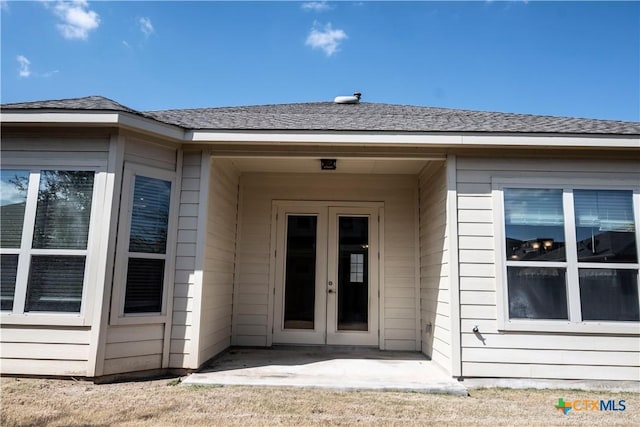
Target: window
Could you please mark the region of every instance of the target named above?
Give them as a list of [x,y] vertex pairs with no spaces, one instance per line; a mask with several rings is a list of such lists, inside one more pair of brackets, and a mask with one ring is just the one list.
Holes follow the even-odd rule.
[[[139,166],[128,166],[125,172],[125,179],[123,183],[123,195],[128,195],[128,199],[124,198],[121,210],[117,268],[120,273],[122,287],[118,311],[120,318],[133,318],[143,316],[148,319],[149,315],[161,316],[166,312],[167,280],[171,273],[168,253],[171,224],[171,206],[174,183],[173,174]],[[113,317],[112,322],[119,322]]]
[[506,188],[504,192],[505,230],[505,239],[507,263],[507,277],[509,300],[509,318],[568,319],[566,285],[566,259],[562,189],[547,190],[543,189],[520,189]]
[[640,300],[638,290],[638,194],[631,190],[578,188],[569,186],[561,188],[535,188],[531,186],[505,183],[498,185],[498,205],[503,214],[501,227],[502,273],[505,283],[503,297],[504,304],[500,320],[506,329],[514,325],[536,327],[543,322],[553,330],[553,325],[571,325],[617,324],[640,321]]
[[0,298],[2,310],[14,314],[46,312],[51,313],[81,313],[86,274],[86,263],[89,245],[89,233],[94,195],[95,172],[71,170],[30,170],[2,169],[0,181],[0,219],[1,275]]
[[638,255],[636,237],[636,225],[634,220],[633,195],[632,191],[596,190],[574,190],[574,196],[578,267],[578,274],[582,316],[583,320],[640,321],[638,303]]
[[350,283],[364,283],[364,254],[358,253],[350,253]]

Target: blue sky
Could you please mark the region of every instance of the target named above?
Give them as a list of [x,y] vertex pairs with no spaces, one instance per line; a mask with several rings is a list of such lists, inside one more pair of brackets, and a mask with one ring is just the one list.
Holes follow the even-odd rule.
[[139,110],[330,101],[336,96],[363,92],[362,101],[469,109],[640,121],[640,2],[542,2],[536,1],[416,2],[270,2],[70,1],[1,1],[1,101],[6,102],[102,95]]

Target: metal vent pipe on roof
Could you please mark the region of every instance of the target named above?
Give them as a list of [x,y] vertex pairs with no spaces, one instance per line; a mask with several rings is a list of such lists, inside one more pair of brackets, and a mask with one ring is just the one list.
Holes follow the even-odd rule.
[[339,104],[358,104],[362,95],[360,92],[356,92],[351,96],[338,96],[334,98],[334,103]]

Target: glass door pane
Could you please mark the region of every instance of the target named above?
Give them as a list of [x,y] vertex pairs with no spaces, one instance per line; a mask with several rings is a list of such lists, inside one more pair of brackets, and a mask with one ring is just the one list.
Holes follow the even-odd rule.
[[285,277],[284,320],[284,329],[314,329],[314,322],[316,275],[317,220],[317,216],[305,215],[287,215],[287,222]]
[[337,330],[368,331],[369,269],[369,217],[340,216],[338,222],[338,237],[339,241],[338,254],[338,309]]

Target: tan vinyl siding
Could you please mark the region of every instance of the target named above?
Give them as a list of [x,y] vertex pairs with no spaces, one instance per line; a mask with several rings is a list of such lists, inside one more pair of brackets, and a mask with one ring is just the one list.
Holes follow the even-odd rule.
[[229,160],[217,159],[211,161],[210,183],[208,203],[206,244],[203,279],[199,352],[199,361],[202,363],[219,353],[230,345],[231,339],[231,328],[233,297],[233,283],[235,263],[236,232],[237,226],[239,173]]
[[0,365],[2,374],[74,375],[86,377],[88,370],[89,349],[91,329],[87,328],[45,326],[25,326],[3,325],[0,331]]
[[445,369],[451,372],[451,322],[449,262],[449,244],[446,205],[447,194],[446,165],[441,162],[432,162],[424,169],[420,176],[420,289],[422,351]]
[[164,324],[151,324],[149,325],[134,325],[110,326],[107,335],[104,368],[104,375],[135,371],[157,369],[161,368],[164,331]]
[[[493,212],[492,189],[492,177],[532,175],[539,173],[541,177],[576,179],[576,178],[618,180],[632,184],[640,183],[640,163],[632,161],[599,161],[583,160],[458,158],[457,169],[459,233],[462,366],[463,377],[512,377],[611,380],[631,380],[640,378],[640,347],[637,336],[627,335],[553,333],[498,331],[496,289],[503,283],[497,283],[495,259],[504,255],[496,253],[493,222],[502,214]],[[483,341],[471,331],[477,324]]]
[[198,241],[198,218],[200,207],[200,199],[199,190],[201,183],[201,167],[202,155],[200,151],[194,152],[185,152],[183,156],[182,182],[180,183],[181,193],[189,193],[185,198],[181,197],[178,213],[178,225],[173,308],[169,362],[169,367],[183,368],[197,368],[197,361],[188,358],[192,353],[193,328],[194,324],[193,311],[195,298],[200,298],[198,282],[202,278],[196,276],[195,266],[197,253],[196,249]]
[[128,137],[125,150],[125,162],[130,162],[168,170],[175,171],[177,162],[177,152],[176,148],[170,147],[148,142],[134,138]]
[[420,350],[416,324],[417,308],[416,269],[416,229],[417,178],[413,176],[388,175],[298,174],[264,174],[250,173],[241,176],[241,231],[238,244],[237,293],[235,297],[234,314],[233,343],[238,345],[267,346],[270,313],[269,300],[269,276],[272,200],[375,201],[384,202],[384,269],[381,273],[384,279],[384,289],[380,301],[380,322],[385,349]]
[[32,164],[38,164],[38,158],[50,161],[60,161],[62,165],[66,159],[72,165],[76,159],[88,160],[95,159],[97,164],[102,165],[106,164],[108,158],[109,148],[109,138],[69,138],[57,137],[53,138],[21,137],[2,137],[2,163],[14,161],[27,161]]

